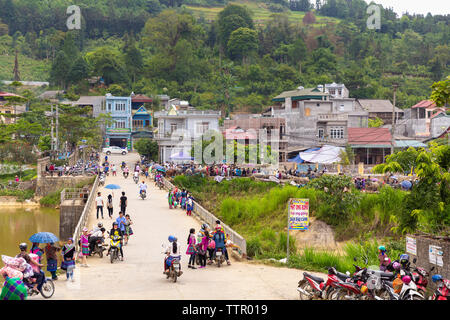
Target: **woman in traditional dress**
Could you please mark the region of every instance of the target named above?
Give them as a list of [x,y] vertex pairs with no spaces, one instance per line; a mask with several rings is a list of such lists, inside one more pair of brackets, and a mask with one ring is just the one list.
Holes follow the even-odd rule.
[[172,190],[170,190],[168,195],[169,209],[172,209],[174,204],[174,196]]
[[80,237],[80,241],[82,252],[81,250],[82,258],[82,262],[81,266],[86,267],[88,267],[87,262],[87,258],[86,258],[89,254],[89,243],[88,238],[89,238],[88,234],[88,230],[85,226],[85,228],[83,228],[83,232],[81,236]]
[[73,271],[75,268],[75,247],[73,243],[73,239],[69,237],[67,244],[64,245],[61,252],[63,257],[62,269],[63,269],[67,270],[66,271],[67,282],[69,279],[70,278],[72,282],[74,281],[73,276]]
[[188,265],[189,268],[196,269],[195,264],[195,259],[196,249],[195,247],[196,243],[195,230],[196,229],[192,228],[190,229],[190,233],[187,240],[188,247],[186,253],[188,255],[190,255],[190,257]]
[[47,259],[47,271],[51,273],[52,274],[52,278],[53,280],[57,280],[58,278],[56,274],[56,273],[58,266],[57,257],[56,252],[60,250],[61,249],[55,246],[54,247],[54,243],[48,243],[46,247],[45,248],[45,252]]

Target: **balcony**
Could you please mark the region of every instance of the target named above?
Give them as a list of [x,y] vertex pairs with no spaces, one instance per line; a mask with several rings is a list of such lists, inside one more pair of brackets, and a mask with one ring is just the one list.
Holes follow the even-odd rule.
[[177,117],[196,116],[215,116],[219,117],[221,116],[221,112],[220,111],[208,110],[178,110],[176,115],[168,115],[166,111],[155,112],[154,116],[155,118],[168,117]]
[[316,117],[318,117],[317,121],[347,121],[348,119],[348,115],[346,114],[320,114]]

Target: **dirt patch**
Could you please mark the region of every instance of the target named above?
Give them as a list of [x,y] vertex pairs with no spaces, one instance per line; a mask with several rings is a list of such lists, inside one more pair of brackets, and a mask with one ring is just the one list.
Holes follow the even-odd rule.
[[315,219],[315,217],[310,217],[310,223],[309,230],[303,231],[295,231],[291,232],[291,236],[294,236],[297,248],[301,250],[303,248],[308,247],[316,249],[336,251],[340,251],[343,245],[343,243],[336,241],[334,232],[332,228],[324,222],[319,220]]

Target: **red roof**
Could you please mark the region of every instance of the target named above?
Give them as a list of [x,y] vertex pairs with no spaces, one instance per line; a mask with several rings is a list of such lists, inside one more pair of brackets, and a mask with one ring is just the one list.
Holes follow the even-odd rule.
[[348,128],[348,143],[353,145],[356,144],[391,144],[392,138],[389,128]]
[[433,101],[427,100],[423,100],[421,101],[415,105],[410,108],[432,108],[436,107],[436,105]]
[[246,131],[238,127],[235,126],[225,130],[225,138],[228,140],[245,140],[247,139],[252,140],[256,140],[257,138],[256,132],[253,130]]
[[11,93],[5,92],[1,92],[0,90],[0,97],[5,97],[18,96],[18,95]]
[[150,98],[146,96],[141,94],[138,94],[132,97],[132,102],[137,103],[151,103],[153,101],[152,98]]

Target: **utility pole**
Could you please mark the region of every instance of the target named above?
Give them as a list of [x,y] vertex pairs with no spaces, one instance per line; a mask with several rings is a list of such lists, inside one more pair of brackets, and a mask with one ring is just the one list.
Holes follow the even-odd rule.
[[58,104],[56,104],[56,150],[58,153],[59,147],[59,133],[58,135],[59,129],[59,111]]
[[395,153],[394,152],[395,138],[394,139],[395,127],[395,116],[396,98],[396,92],[399,85],[396,83],[394,83],[393,86],[393,103],[392,122],[392,126],[391,133],[392,137],[391,146],[391,154]]
[[54,155],[54,149],[55,151],[54,144],[54,117],[53,108],[53,104],[51,104],[51,157],[55,156]]

